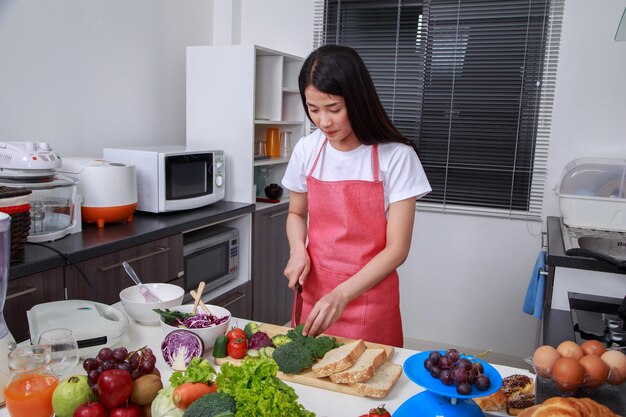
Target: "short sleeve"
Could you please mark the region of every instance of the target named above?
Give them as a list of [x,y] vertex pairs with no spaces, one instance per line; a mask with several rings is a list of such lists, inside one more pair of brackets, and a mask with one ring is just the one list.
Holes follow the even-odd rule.
[[414,197],[418,199],[429,193],[432,190],[422,165],[415,151],[410,146],[399,144],[395,144],[386,150],[389,150],[388,159],[384,165],[383,169],[384,181],[386,184],[389,204],[409,198]]

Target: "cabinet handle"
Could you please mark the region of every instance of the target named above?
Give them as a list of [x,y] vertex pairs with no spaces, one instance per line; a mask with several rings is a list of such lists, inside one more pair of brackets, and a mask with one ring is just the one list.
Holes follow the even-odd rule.
[[23,287],[12,293],[6,295],[6,300],[23,296],[24,295],[35,292],[39,289],[36,287]]
[[286,213],[288,213],[289,210],[287,209],[288,210],[284,210],[267,215],[268,218],[272,218],[280,216]]
[[233,295],[239,295],[228,302],[222,305],[223,308],[227,308],[227,307],[244,298],[245,298],[245,294],[240,293],[236,294]]
[[[125,260],[129,263],[144,259],[164,253],[170,251],[170,247],[161,247],[154,252],[148,253],[131,259]],[[99,271],[104,272],[121,267],[123,263],[119,263],[113,264],[105,267],[101,267],[97,268]]]

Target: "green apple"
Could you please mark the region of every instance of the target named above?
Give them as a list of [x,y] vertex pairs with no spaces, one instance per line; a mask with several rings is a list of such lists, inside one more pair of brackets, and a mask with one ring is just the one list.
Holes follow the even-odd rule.
[[91,389],[86,375],[73,375],[62,380],[55,389],[52,396],[52,403],[53,409],[57,417],[71,417],[78,406],[88,401],[94,401],[96,398]]

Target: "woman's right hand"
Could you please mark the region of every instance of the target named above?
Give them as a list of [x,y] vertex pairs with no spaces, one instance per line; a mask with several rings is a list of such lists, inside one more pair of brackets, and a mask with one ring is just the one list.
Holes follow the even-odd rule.
[[288,287],[294,290],[296,282],[298,282],[303,286],[308,276],[310,269],[310,258],[307,250],[303,246],[303,248],[291,251],[289,260],[285,268],[284,273],[289,282]]

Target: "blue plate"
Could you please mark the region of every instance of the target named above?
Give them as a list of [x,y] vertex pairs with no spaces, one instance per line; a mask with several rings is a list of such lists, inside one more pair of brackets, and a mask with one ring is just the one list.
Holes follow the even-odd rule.
[[[424,362],[428,357],[431,351],[426,351],[414,355],[410,357],[405,361],[403,366],[404,372],[410,380],[430,391],[451,398],[468,399],[490,395],[498,390],[502,384],[502,378],[498,371],[489,364],[480,359],[471,359],[474,361],[479,361],[483,366],[485,375],[489,377],[491,384],[487,390],[483,391],[479,390],[472,384],[472,390],[470,395],[461,395],[457,393],[455,385],[445,385],[437,378],[432,377],[429,372],[424,368]],[[439,351],[443,356],[446,351]]]

